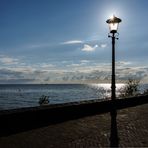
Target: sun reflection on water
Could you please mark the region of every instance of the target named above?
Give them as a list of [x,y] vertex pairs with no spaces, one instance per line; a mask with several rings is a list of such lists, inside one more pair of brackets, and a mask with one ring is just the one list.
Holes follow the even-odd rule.
[[[102,97],[104,98],[112,96],[111,95],[111,84],[107,83],[102,83],[98,84],[89,84],[89,87],[93,87],[92,88],[97,90],[101,92],[102,93]],[[116,86],[116,94],[117,96],[121,93],[118,91],[126,85],[123,83],[117,83]]]
[[[111,89],[111,84],[107,83],[102,83],[98,84],[88,84],[92,87],[100,88],[101,87],[105,89]],[[123,83],[118,83],[117,82],[116,87],[117,90],[125,86],[125,84]]]

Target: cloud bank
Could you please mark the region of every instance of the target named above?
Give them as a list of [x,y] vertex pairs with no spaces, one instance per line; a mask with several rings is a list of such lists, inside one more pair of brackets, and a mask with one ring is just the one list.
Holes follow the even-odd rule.
[[[65,62],[65,67],[59,67],[50,63],[40,63],[32,65],[27,65],[22,66],[18,64],[17,67],[12,67],[14,66],[8,67],[0,67],[0,83],[43,83],[41,84],[48,83],[98,83],[103,82],[110,83],[111,79],[111,64],[109,63],[100,63],[92,61],[89,61],[84,59],[76,63],[72,62],[71,63]],[[118,63],[117,61],[116,75],[117,81],[122,82],[130,78],[137,79],[141,80],[141,82],[146,83],[148,83],[148,68],[146,67],[131,67],[133,66],[129,62],[119,61]]]

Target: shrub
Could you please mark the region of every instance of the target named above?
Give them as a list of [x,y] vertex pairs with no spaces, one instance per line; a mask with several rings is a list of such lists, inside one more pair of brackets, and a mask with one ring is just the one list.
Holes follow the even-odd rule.
[[139,88],[139,82],[141,81],[133,79],[129,79],[125,85],[124,87],[119,90],[120,94],[119,97],[127,97],[134,96],[138,95],[139,91],[138,86]]
[[39,102],[37,102],[41,105],[45,105],[49,104],[49,96],[42,95],[39,99]]

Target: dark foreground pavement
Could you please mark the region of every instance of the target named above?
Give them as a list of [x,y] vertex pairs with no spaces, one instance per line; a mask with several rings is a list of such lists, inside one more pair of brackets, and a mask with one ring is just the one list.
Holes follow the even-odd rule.
[[[109,147],[110,143],[109,139],[110,135],[110,113],[107,114],[97,115],[69,121],[63,123],[52,125],[45,127],[32,130],[20,133],[5,137],[0,137],[0,148],[92,148],[105,147]],[[118,125],[119,147],[148,147],[148,104],[130,108],[129,108],[118,111],[117,120]]]

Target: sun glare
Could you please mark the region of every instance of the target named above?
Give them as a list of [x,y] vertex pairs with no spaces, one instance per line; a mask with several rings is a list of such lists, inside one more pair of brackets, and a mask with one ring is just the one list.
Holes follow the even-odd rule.
[[111,19],[115,18],[114,17],[113,13],[112,16],[111,14],[109,18]]

